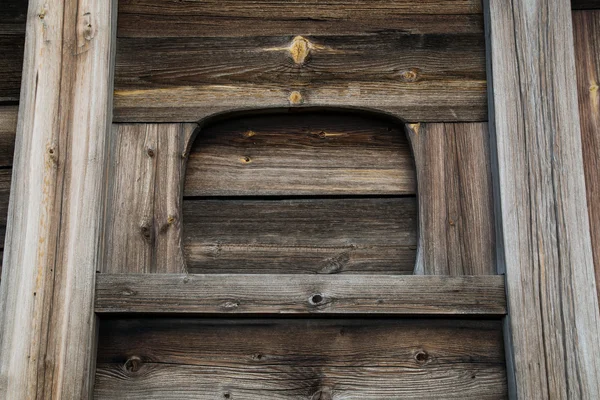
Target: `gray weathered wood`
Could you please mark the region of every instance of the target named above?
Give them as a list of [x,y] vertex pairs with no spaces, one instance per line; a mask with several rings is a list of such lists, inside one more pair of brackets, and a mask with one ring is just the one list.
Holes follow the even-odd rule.
[[573,16],[573,21],[576,57],[578,95],[581,125],[583,156],[589,217],[597,286],[600,295],[600,248],[600,110],[600,92],[599,88],[600,76],[600,11],[574,11]]
[[192,196],[341,195],[380,194],[393,195],[414,194],[416,189],[416,179],[410,145],[400,121],[348,113],[310,113],[279,114],[239,117],[208,125],[202,128],[191,149],[186,169],[185,196]]
[[421,274],[462,275],[495,274],[494,235],[494,221],[487,124],[481,123],[468,123],[466,124],[421,124],[407,125],[411,140],[417,165],[419,206],[420,236],[420,250],[415,271]]
[[310,320],[292,319],[240,319],[234,320],[154,318],[104,320],[100,331],[98,368],[95,399],[133,398],[156,399],[278,399],[430,399],[505,399],[507,394],[501,327],[500,321],[435,320],[327,319]]
[[329,199],[312,198],[289,200],[266,199],[262,200],[250,199],[197,200],[185,199],[183,203],[183,224],[184,248],[188,273],[280,273],[284,274],[305,273],[335,274],[339,273],[368,274],[413,274],[417,249],[417,206],[415,197],[407,198]]
[[577,100],[571,12],[569,0],[486,0],[486,23],[489,29],[490,126],[496,163],[493,169],[497,184],[498,218],[499,270],[506,273],[509,315],[507,322],[507,348],[511,351],[508,358],[512,397],[522,399],[570,398],[587,399],[596,398],[600,390],[600,322],[594,275],[585,189],[581,136]]
[[136,274],[98,274],[95,305],[97,313],[140,313],[245,314],[380,314],[403,315],[502,315],[506,314],[504,283],[504,277],[499,275],[450,277],[438,276],[316,275],[246,275],[240,274],[214,275]]
[[186,146],[196,126],[192,124],[124,124],[114,126],[115,144],[115,155],[111,163],[111,184],[105,229],[106,255],[106,264],[102,267],[102,272],[144,272],[177,273],[185,272],[181,239],[181,211],[182,191]]
[[88,398],[92,389],[94,366],[95,317],[93,310],[95,272],[100,260],[100,240],[106,160],[106,147],[112,116],[112,77],[114,34],[115,1],[95,0],[30,0],[28,18],[14,168],[2,281],[0,287],[0,399],[54,398],[73,399]]

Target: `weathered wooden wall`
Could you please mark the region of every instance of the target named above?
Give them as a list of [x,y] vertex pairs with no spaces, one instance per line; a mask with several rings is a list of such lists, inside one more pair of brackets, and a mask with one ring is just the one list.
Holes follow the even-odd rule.
[[[582,142],[588,206],[590,221],[590,227],[596,275],[596,282],[600,282],[600,87],[600,10],[573,11],[573,21],[576,57],[578,98],[581,123]],[[600,286],[596,286],[600,291]]]

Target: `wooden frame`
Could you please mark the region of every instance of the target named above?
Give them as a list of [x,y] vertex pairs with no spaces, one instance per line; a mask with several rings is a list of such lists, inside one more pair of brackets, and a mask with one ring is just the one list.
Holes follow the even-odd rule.
[[485,9],[488,38],[488,73],[491,143],[496,156],[494,172],[497,221],[498,271],[506,274],[508,314],[505,332],[511,398],[595,398],[600,392],[600,323],[586,201],[575,71],[571,2],[567,0],[485,0]]
[[[102,264],[100,242],[106,181],[107,145],[112,114],[112,78],[116,1],[92,0],[30,0],[23,80],[3,274],[0,292],[0,397],[10,399],[33,398],[89,398],[93,380],[95,333],[94,293],[96,272]],[[512,398],[592,398],[599,392],[600,322],[593,270],[586,203],[576,91],[570,4],[569,0],[485,0],[489,51],[490,126],[496,158],[495,172],[499,247],[498,270],[507,274],[507,299],[506,338]],[[489,313],[503,316],[502,296],[496,296]],[[100,303],[111,278],[101,278],[97,298]],[[215,304],[191,312],[215,312]]]
[[93,310],[95,273],[101,262],[100,238],[103,213],[108,138],[112,119],[112,92],[116,13],[116,0],[31,0],[29,4],[20,105],[1,288],[0,399],[52,398],[74,399],[89,398],[93,386],[96,322]]

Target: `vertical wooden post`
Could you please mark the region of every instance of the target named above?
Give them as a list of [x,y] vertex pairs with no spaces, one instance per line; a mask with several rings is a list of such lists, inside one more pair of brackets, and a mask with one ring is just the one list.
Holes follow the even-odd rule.
[[506,273],[509,315],[506,328],[511,397],[523,399],[587,399],[596,398],[600,392],[600,327],[586,201],[579,116],[577,102],[572,24],[569,0],[485,0],[488,35],[488,66],[491,141],[497,158],[495,168],[499,255],[499,272]]
[[3,272],[0,293],[0,399],[73,399],[88,398],[92,389],[95,349],[95,317],[93,311],[95,273],[99,263],[99,242],[104,201],[107,146],[112,116],[112,95],[116,0],[29,0],[23,76]]

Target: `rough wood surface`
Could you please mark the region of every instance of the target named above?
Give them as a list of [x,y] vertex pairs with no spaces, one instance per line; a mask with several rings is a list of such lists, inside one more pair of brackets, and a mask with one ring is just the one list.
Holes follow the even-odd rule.
[[2,0],[0,6],[0,102],[15,102],[19,101],[20,88],[23,64],[23,59],[25,36],[25,28],[27,9],[27,0]]
[[588,207],[597,286],[600,295],[600,246],[600,106],[600,92],[599,88],[600,80],[600,11],[574,11],[573,20],[577,74],[577,83],[581,126],[583,155]]
[[200,131],[191,149],[186,171],[185,196],[192,196],[341,195],[381,194],[392,195],[414,194],[416,189],[416,179],[410,145],[402,124],[398,121],[353,113],[311,113],[272,114],[234,118],[205,126]]
[[73,399],[90,398],[94,372],[95,316],[93,310],[95,272],[98,265],[106,160],[106,147],[112,116],[112,75],[114,35],[115,2],[101,0],[31,0],[28,18],[14,166],[14,185],[11,193],[0,297],[0,399],[54,398]]
[[430,320],[292,320],[286,319],[240,320],[170,319],[101,320],[98,367],[95,392],[96,399],[272,399],[433,399],[505,399],[507,394],[500,321]]
[[16,128],[17,126],[17,120],[18,106],[0,106],[0,167],[12,167],[14,150]]
[[489,147],[487,124],[481,123],[467,124],[424,124],[408,125],[417,166],[419,189],[420,252],[415,271],[422,274],[463,275],[496,274],[494,247],[494,220]]
[[498,218],[499,270],[506,273],[509,316],[507,323],[507,346],[511,351],[508,359],[511,394],[514,398],[525,399],[567,398],[592,399],[600,393],[600,322],[593,263],[586,198],[580,126],[577,102],[572,18],[569,0],[487,0],[486,24],[490,29],[489,41],[490,118],[496,164],[493,168],[498,199]]
[[181,240],[181,206],[185,147],[196,125],[192,124],[125,124],[114,126],[115,148],[111,166],[111,180],[105,230],[106,254],[106,264],[102,267],[102,272],[137,272],[180,273],[185,271]]
[[188,273],[311,273],[330,274],[343,273],[366,274],[413,274],[417,249],[417,205],[414,198],[323,199],[313,198],[290,200],[267,199],[183,200],[183,224],[184,248]]
[[98,274],[95,305],[97,313],[179,313],[208,314],[365,314],[418,315],[502,315],[506,314],[504,283],[504,277],[499,275],[450,277],[444,276],[311,275],[246,275],[240,274],[216,275],[138,274]]

